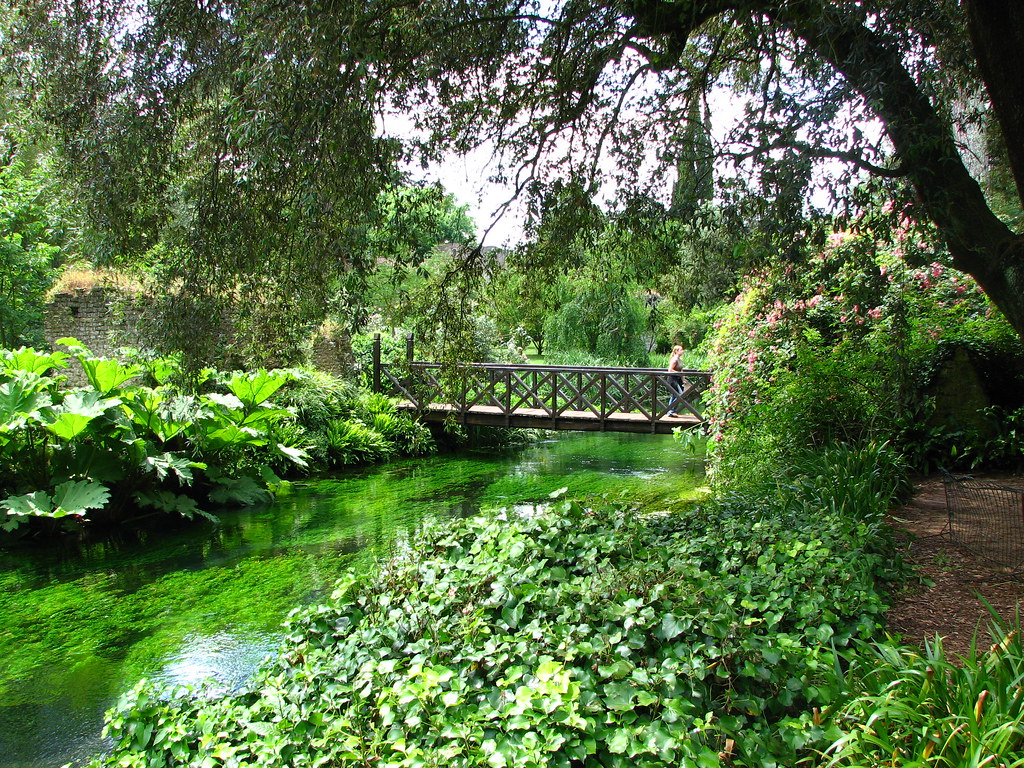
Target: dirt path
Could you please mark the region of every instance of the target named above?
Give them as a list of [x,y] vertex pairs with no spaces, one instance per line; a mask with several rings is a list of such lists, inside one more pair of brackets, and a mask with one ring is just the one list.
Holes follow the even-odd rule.
[[[894,512],[892,516],[905,556],[926,583],[912,582],[894,597],[894,603],[887,615],[888,631],[902,635],[905,641],[917,644],[924,638],[942,637],[946,650],[962,656],[967,655],[974,632],[980,627],[979,646],[986,648],[991,643],[987,630],[991,616],[978,596],[982,595],[1005,619],[1011,619],[1024,597],[1024,576],[1013,574],[953,544],[945,531],[947,518],[944,490],[941,478],[929,477],[915,481],[915,496],[908,505]],[[1024,487],[1024,478],[1003,476],[978,477],[1017,487]]]

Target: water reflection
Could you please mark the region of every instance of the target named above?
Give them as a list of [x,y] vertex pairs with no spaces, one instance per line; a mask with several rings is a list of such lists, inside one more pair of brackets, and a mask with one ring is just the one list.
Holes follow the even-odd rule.
[[162,669],[152,677],[163,683],[201,688],[206,693],[212,695],[237,691],[241,689],[262,662],[278,648],[283,636],[280,632],[240,632],[221,631],[210,635],[187,634],[181,647],[167,658]]

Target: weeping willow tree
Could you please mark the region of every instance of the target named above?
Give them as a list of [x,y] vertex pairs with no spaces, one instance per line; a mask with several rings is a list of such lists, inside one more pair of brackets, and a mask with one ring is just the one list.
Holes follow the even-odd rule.
[[495,176],[520,194],[542,196],[551,178],[668,189],[665,174],[680,151],[696,101],[721,88],[732,89],[747,112],[714,153],[734,161],[758,199],[781,201],[784,215],[762,212],[766,220],[791,221],[823,163],[843,166],[829,185],[841,198],[851,177],[867,173],[889,181],[901,215],[931,225],[946,244],[953,265],[974,276],[1017,329],[1024,334],[1024,253],[1019,235],[998,216],[961,157],[956,123],[995,116],[1018,204],[1024,181],[1024,75],[1017,63],[1024,39],[1024,8],[1010,0],[641,0],[625,3],[597,0],[426,0],[410,4],[392,0],[28,0],[8,3],[7,61],[38,95],[37,108],[52,126],[90,222],[95,253],[135,260],[159,247],[161,269],[198,310],[214,294],[310,311],[337,297],[357,305],[366,274],[375,267],[365,239],[379,214],[374,204],[402,161],[427,162],[488,145],[502,153]]

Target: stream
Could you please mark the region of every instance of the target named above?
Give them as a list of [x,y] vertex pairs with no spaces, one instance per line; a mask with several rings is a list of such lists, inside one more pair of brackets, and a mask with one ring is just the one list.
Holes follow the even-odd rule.
[[106,749],[101,734],[104,712],[141,677],[191,685],[206,683],[221,690],[237,689],[281,642],[281,624],[291,610],[324,598],[344,570],[363,568],[430,518],[466,515],[492,507],[528,507],[543,503],[554,490],[567,486],[572,496],[688,497],[703,483],[703,463],[668,436],[609,433],[561,433],[558,438],[503,451],[455,454],[400,461],[297,485],[272,505],[224,513],[219,521],[122,532],[95,541],[0,550],[0,768],[56,768],[68,762],[78,766]]

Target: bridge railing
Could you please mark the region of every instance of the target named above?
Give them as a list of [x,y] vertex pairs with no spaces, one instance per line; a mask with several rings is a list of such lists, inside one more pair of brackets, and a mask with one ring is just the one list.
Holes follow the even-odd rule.
[[683,392],[672,409],[702,419],[701,396],[710,384],[711,376],[707,371],[692,370],[670,373],[664,369],[475,363],[449,366],[426,362],[407,362],[398,366],[381,365],[375,379],[419,410],[438,405],[461,413],[479,406],[506,415],[534,411],[551,418],[588,414],[602,421],[623,414],[637,414],[651,421],[665,417],[675,382]]

